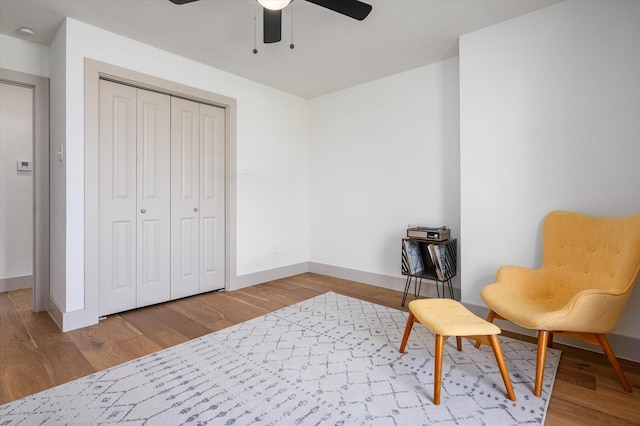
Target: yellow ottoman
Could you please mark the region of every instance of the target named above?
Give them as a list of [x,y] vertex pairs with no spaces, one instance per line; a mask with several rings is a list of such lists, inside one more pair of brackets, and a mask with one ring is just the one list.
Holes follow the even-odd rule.
[[457,347],[458,351],[462,351],[461,342],[461,337],[469,338],[492,347],[510,400],[515,401],[516,399],[503,357],[497,336],[501,331],[499,327],[476,316],[457,301],[449,299],[419,299],[408,303],[410,312],[403,338],[399,351],[403,354],[414,323],[419,322],[436,335],[436,354],[434,370],[434,402],[437,406],[440,402],[440,395],[442,375],[442,359],[445,341],[448,336],[456,336]]

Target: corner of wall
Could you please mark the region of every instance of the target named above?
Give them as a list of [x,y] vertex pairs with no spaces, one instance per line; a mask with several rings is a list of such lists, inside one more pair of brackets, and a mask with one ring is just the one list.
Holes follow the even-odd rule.
[[64,157],[66,134],[66,21],[61,24],[51,44],[50,53],[50,143],[49,151],[50,167],[50,248],[50,300],[56,300],[63,311],[66,305],[66,293],[67,289],[66,276],[66,170],[65,163],[58,154],[61,150]]

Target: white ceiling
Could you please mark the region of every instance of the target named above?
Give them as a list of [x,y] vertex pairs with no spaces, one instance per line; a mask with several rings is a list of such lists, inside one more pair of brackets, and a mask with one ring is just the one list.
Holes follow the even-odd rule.
[[[269,46],[262,43],[262,9],[252,0],[205,0],[178,6],[166,0],[0,0],[0,33],[22,38],[17,32],[19,27],[28,26],[38,32],[30,41],[49,45],[64,17],[69,17],[180,55],[305,98],[310,98],[425,65],[458,55],[458,36],[507,20],[553,4],[560,0],[363,0],[374,8],[365,21],[357,21],[302,0],[296,0],[283,11],[283,41]],[[292,27],[295,49],[290,49]],[[259,53],[253,54],[254,45]]]

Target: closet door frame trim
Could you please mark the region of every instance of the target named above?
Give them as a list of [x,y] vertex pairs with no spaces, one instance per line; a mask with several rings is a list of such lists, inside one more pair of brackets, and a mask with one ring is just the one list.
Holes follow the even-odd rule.
[[84,175],[85,179],[84,202],[85,233],[84,308],[81,312],[75,311],[73,318],[68,318],[72,324],[64,324],[63,329],[72,329],[97,323],[99,319],[99,267],[98,236],[98,186],[99,172],[96,166],[99,162],[98,150],[99,130],[99,81],[103,79],[219,107],[225,109],[226,130],[225,165],[225,289],[234,289],[236,265],[236,120],[237,107],[235,99],[98,61],[85,57],[85,144]]

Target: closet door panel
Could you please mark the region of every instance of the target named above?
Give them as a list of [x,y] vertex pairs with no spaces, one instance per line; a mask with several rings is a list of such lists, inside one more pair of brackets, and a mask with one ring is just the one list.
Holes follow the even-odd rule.
[[198,103],[177,98],[171,98],[171,242],[171,298],[174,299],[199,293],[199,222],[200,164],[199,160],[200,150],[200,120]]
[[170,96],[139,89],[137,93],[137,259],[138,263],[137,282],[137,306],[139,307],[170,300],[170,136]]
[[99,112],[99,171],[99,262],[100,266],[99,291],[99,312],[101,316],[134,308],[136,307],[136,146],[136,89],[105,81],[100,81]]
[[224,288],[225,284],[225,174],[225,149],[226,127],[225,113],[224,109],[204,104],[200,104],[201,147],[200,152],[200,179],[201,183],[200,204],[200,288],[201,292],[209,291]]

